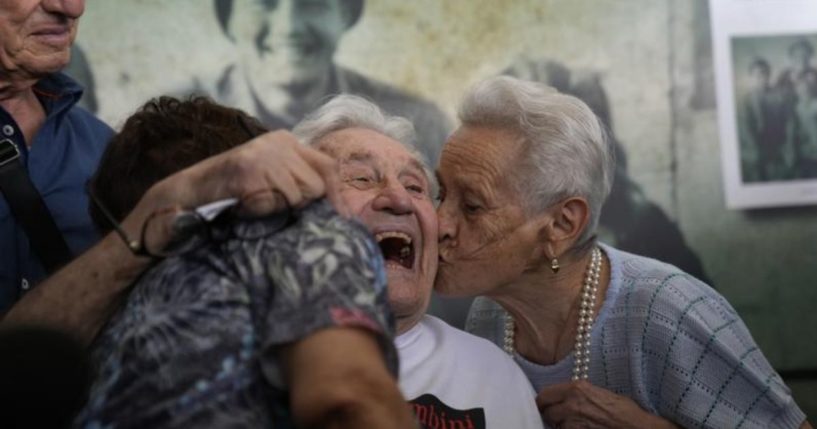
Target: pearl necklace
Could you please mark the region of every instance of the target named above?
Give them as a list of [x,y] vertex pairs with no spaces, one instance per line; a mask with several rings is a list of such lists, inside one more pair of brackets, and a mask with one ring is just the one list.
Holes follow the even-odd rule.
[[[574,362],[572,380],[584,380],[588,379],[590,359],[591,333],[594,321],[594,310],[596,302],[602,263],[601,250],[597,247],[591,251],[591,261],[587,269],[580,295],[580,306],[577,333],[574,348]],[[505,317],[503,350],[512,356],[515,352],[514,335],[514,318],[507,312]]]

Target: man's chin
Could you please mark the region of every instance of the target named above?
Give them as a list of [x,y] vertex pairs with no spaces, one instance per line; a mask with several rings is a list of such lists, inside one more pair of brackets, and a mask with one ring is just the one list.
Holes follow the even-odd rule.
[[40,79],[60,71],[66,67],[70,61],[71,56],[69,50],[40,54],[31,54],[23,58],[19,58],[16,62],[18,66],[18,71],[17,75],[23,80],[34,79]]
[[422,318],[426,312],[430,301],[430,296],[424,300],[420,297],[416,296],[412,297],[400,296],[395,296],[389,295],[389,304],[395,317],[398,335],[402,334],[414,327]]
[[431,292],[431,285],[429,281],[424,281],[421,275],[415,271],[403,268],[391,267],[387,266],[386,270],[389,294],[389,300],[395,308],[396,312],[413,313],[418,308],[428,303]]
[[432,280],[427,279],[422,273],[415,269],[411,269],[400,266],[394,263],[386,263],[386,273],[389,286],[397,286],[403,289],[415,289],[420,290],[429,289],[429,295],[432,284]]

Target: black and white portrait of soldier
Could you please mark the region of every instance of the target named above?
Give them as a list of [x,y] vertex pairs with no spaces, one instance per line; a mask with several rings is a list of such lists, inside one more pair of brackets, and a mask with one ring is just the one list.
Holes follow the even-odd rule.
[[444,113],[432,103],[394,87],[338,65],[334,60],[335,52],[343,35],[360,20],[365,4],[364,0],[214,0],[215,13],[224,34],[237,49],[238,62],[224,66],[214,82],[197,82],[197,91],[206,93],[223,103],[240,108],[259,118],[270,128],[290,128],[306,114],[324,102],[330,94],[349,93],[368,98],[389,113],[403,116],[413,121],[418,133],[418,146],[431,164],[436,165],[440,150],[451,127]]
[[733,68],[735,72],[735,97],[741,168],[741,178],[744,183],[777,182],[814,179],[817,175],[817,170],[814,166],[817,159],[817,76],[817,69],[812,63],[814,52],[813,40],[817,40],[814,35],[773,35],[765,36],[734,37],[733,42]]
[[790,135],[790,123],[793,113],[793,101],[789,95],[789,91],[771,84],[772,69],[768,61],[758,56],[752,61],[747,69],[750,84],[739,101],[738,108],[739,131],[741,152],[741,169],[744,182],[784,180],[793,178],[793,150]]

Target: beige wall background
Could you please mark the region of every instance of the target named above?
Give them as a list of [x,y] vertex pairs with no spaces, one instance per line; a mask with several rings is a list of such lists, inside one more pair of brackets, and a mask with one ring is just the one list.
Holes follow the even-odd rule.
[[[736,211],[724,208],[716,114],[712,100],[711,61],[707,39],[708,25],[705,0],[412,0],[369,0],[359,23],[344,37],[336,56],[336,62],[432,100],[453,119],[458,97],[470,83],[499,72],[518,55],[555,59],[577,72],[597,72],[611,102],[613,127],[628,154],[631,175],[680,227],[690,247],[697,252],[713,282],[735,307],[768,357],[778,369],[817,368],[817,310],[817,207]],[[199,0],[88,0],[78,39],[94,70],[100,117],[114,126],[148,98],[186,86],[193,76],[213,76],[235,56],[216,22],[211,2]],[[791,383],[803,407],[817,416],[815,381]]]

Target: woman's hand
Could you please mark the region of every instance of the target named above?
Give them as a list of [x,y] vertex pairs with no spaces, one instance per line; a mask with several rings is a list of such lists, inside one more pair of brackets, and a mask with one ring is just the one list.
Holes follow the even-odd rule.
[[536,399],[538,407],[545,423],[554,428],[678,428],[675,424],[658,416],[647,412],[631,399],[595,386],[586,381],[578,381],[545,387],[539,394]]

